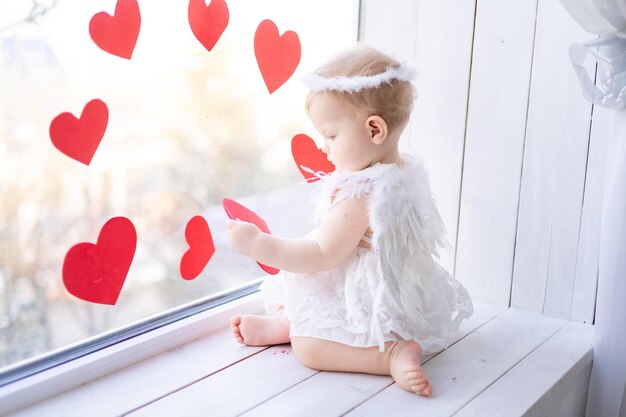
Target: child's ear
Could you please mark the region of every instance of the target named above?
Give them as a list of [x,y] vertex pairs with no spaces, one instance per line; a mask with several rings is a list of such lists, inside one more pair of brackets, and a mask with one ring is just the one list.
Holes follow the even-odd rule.
[[387,137],[388,132],[388,128],[386,122],[379,116],[371,116],[366,119],[366,127],[368,130],[372,143],[379,145],[383,143]]

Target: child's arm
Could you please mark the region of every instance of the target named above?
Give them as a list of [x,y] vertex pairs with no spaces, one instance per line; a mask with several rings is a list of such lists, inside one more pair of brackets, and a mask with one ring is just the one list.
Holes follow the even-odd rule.
[[284,270],[296,273],[312,273],[331,269],[342,263],[356,248],[368,227],[367,204],[367,198],[356,198],[345,200],[335,205],[328,213],[318,230],[315,238],[304,238],[294,239],[278,237],[261,232],[255,225],[246,222],[229,220],[227,224],[227,229],[231,246],[240,253],[249,256],[262,263]]

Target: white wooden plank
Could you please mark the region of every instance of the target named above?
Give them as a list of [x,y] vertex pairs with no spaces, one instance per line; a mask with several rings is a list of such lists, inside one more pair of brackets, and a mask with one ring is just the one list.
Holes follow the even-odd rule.
[[577,366],[572,374],[568,375],[556,385],[554,385],[540,401],[530,410],[523,417],[542,417],[546,416],[555,417],[585,417],[585,410],[587,399],[593,361],[592,358],[593,354],[591,351],[589,361],[583,366]]
[[[460,410],[454,417],[484,416],[487,409],[490,417],[531,416],[556,416],[555,404],[559,404],[565,393],[564,388],[570,386],[576,379],[583,378],[588,382],[588,375],[581,374],[582,370],[590,367],[593,357],[593,326],[574,322],[570,322]],[[584,405],[577,414],[584,413]]]
[[415,32],[419,3],[412,0],[395,0],[393,7],[389,7],[389,3],[383,0],[361,0],[360,5],[360,17],[359,40],[371,46],[390,54],[400,60],[414,61],[416,39]]
[[564,325],[567,321],[511,308],[501,314],[425,364],[423,368],[433,387],[433,396],[423,397],[409,393],[394,385],[390,386],[347,414],[351,416],[378,416],[382,415],[405,416],[414,416],[418,410],[422,415],[432,417],[451,415],[476,396]]
[[[300,417],[311,416],[328,416],[341,415],[350,410],[370,397],[393,383],[392,377],[350,373],[320,372],[245,413],[246,416],[296,416]],[[459,330],[452,339],[452,345],[504,311],[503,307],[477,304],[475,308],[475,313],[469,320],[463,321]],[[434,355],[423,358],[423,363],[433,359]]]
[[242,415],[245,416],[267,416],[271,417],[278,416],[284,417],[291,416],[297,417],[318,416],[339,416],[393,383],[393,378],[386,376],[351,373],[329,372],[321,372],[298,384],[277,396],[272,398]]
[[[242,346],[236,343],[228,326],[231,309],[217,307],[213,313],[223,310],[221,314],[212,315],[213,322],[204,322],[203,326],[209,334],[198,328],[192,330],[201,338],[189,342],[179,333],[178,343],[171,346],[164,342],[160,349],[168,350],[138,363],[128,365],[115,372],[116,368],[108,362],[99,366],[109,368],[108,375],[43,401],[31,405],[9,415],[18,417],[49,415],[49,410],[54,410],[54,415],[71,416],[106,416],[117,415],[149,402],[254,354],[266,348]],[[228,303],[240,313],[247,314],[258,313],[259,304],[243,304],[244,300]],[[91,372],[98,373],[98,369],[88,369],[77,370],[86,378]],[[38,389],[36,385],[22,393],[27,402],[29,393]],[[126,358],[117,358],[121,363],[125,362]],[[152,347],[142,348],[149,353]],[[211,331],[214,326],[220,330]],[[258,299],[258,295],[250,298]],[[9,405],[5,403],[2,408]]]
[[593,363],[590,363],[579,371],[581,377],[575,377],[563,384],[559,385],[561,392],[553,394],[554,404],[550,404],[549,412],[545,413],[543,409],[533,410],[525,417],[542,417],[548,415],[552,417],[588,417],[590,414],[585,411],[586,406],[588,402],[588,394]]
[[466,286],[474,300],[496,304],[509,305],[519,188],[535,22],[536,1],[504,2],[497,0],[481,0],[477,5],[466,137],[455,275]]
[[219,411],[219,415],[231,416],[241,413],[249,409],[276,394],[319,372],[306,367],[298,361],[289,345],[277,345],[187,387],[129,414],[134,417],[139,416],[169,415],[174,416],[191,416],[210,415]]
[[[571,315],[584,186],[591,113],[591,104],[581,97],[578,81],[571,67],[567,49],[571,43],[586,39],[590,36],[573,20],[558,1],[541,0],[539,4],[526,137],[512,291],[512,306],[570,320]],[[594,292],[586,295],[594,299]]]
[[474,24],[475,1],[439,0],[420,0],[416,22],[412,27],[399,29],[416,32],[416,44],[415,63],[418,73],[416,81],[417,98],[411,120],[407,128],[406,142],[410,151],[420,154],[429,173],[431,189],[447,229],[446,237],[452,246],[451,251],[441,250],[440,264],[449,271],[454,271],[454,263],[463,159],[463,151],[467,110]]
[[595,105],[593,112],[591,135],[588,157],[581,227],[578,250],[571,319],[589,324],[594,322],[597,280],[599,264],[600,226],[604,193],[604,185],[609,141],[613,125],[615,111]]

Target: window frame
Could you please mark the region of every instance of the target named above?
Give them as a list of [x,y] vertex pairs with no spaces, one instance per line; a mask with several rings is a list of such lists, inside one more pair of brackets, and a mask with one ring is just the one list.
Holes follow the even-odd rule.
[[[244,285],[217,293],[143,320],[66,348],[15,365],[2,374],[10,375],[14,379],[0,387],[0,414],[9,413],[56,395],[109,374],[190,341],[224,328],[232,314],[260,314],[264,309],[258,286],[266,279],[262,277]],[[109,343],[103,344],[102,339],[108,339]]]

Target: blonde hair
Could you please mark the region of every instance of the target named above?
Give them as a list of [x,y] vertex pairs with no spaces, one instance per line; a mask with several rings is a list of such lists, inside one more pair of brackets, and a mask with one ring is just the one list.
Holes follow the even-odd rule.
[[[366,88],[356,92],[335,91],[309,92],[304,106],[308,112],[311,99],[318,94],[330,94],[343,100],[348,104],[358,113],[367,117],[375,115],[380,117],[386,122],[390,134],[401,133],[408,121],[413,108],[413,103],[416,96],[413,85],[406,81],[393,80],[388,83],[383,83],[375,88]],[[393,58],[369,46],[360,45],[340,53],[313,72],[325,78],[329,78],[341,76],[351,77],[358,76],[371,76],[383,73],[390,67],[396,68],[400,67],[400,63]]]

